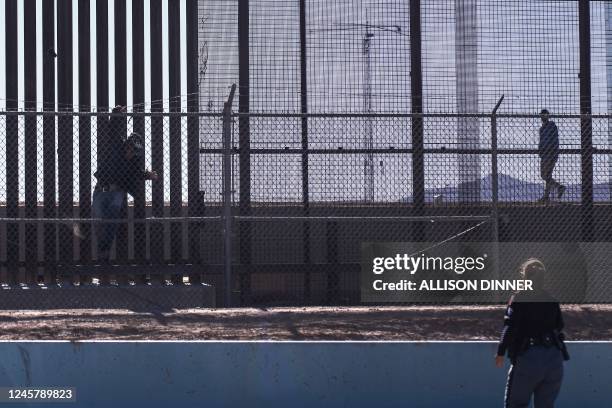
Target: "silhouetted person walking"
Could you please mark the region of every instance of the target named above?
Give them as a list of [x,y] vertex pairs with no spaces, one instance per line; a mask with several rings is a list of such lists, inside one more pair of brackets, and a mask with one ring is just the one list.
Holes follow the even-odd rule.
[[549,119],[549,110],[543,109],[540,113],[542,124],[539,131],[539,149],[541,177],[545,182],[545,188],[543,197],[538,202],[549,203],[551,190],[554,187],[557,191],[557,198],[561,200],[566,188],[558,182],[552,177],[554,169],[558,159],[559,153],[559,143],[558,130],[556,124]]

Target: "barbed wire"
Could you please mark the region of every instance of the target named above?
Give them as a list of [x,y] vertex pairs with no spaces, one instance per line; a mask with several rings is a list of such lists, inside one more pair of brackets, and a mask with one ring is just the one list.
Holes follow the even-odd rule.
[[[65,107],[78,108],[74,111],[78,111],[82,108],[85,107],[89,108],[96,107],[98,112],[107,110],[108,111],[112,110],[115,106],[98,106],[95,104],[75,104],[55,103],[54,101],[52,106],[50,102],[13,99],[0,98],[0,101],[5,102],[11,102],[17,104],[43,106],[51,106],[58,109],[62,107],[67,108]],[[127,108],[131,108],[150,105],[155,105],[169,103],[178,100],[188,102],[192,96],[199,96],[199,92],[190,93],[179,95],[167,98],[159,99],[128,105],[120,105]]]

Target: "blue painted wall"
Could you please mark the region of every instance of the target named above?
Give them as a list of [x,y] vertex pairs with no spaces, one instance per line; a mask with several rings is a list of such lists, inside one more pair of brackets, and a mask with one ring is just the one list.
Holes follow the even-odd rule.
[[[305,406],[387,407],[396,406],[437,407],[501,407],[506,371],[493,366],[494,343],[278,343],[256,342],[234,343],[205,342],[201,343],[69,343],[10,342],[1,344],[0,386],[71,386],[77,388],[77,404],[71,403],[64,406],[103,407],[154,407]],[[558,407],[612,407],[612,343],[570,343],[571,360],[566,365],[566,376]],[[40,404],[45,407],[61,405]],[[35,405],[17,404],[22,407]]]

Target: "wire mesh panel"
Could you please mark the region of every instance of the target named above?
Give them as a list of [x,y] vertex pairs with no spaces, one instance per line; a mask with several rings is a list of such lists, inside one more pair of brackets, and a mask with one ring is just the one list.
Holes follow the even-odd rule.
[[300,1],[284,2],[265,0],[250,0],[249,6],[250,93],[250,112],[272,112],[276,111],[296,113],[300,111],[300,83],[301,79],[300,64]]
[[[3,155],[6,160],[0,175],[0,201],[2,205],[2,266],[4,282],[34,284],[38,282],[55,283],[53,272],[58,271],[65,281],[79,280],[83,283],[90,282],[87,264],[133,265],[144,262],[148,265],[164,265],[170,262],[188,264],[198,259],[200,234],[188,235],[188,229],[193,225],[204,226],[206,218],[188,218],[186,190],[181,191],[181,213],[177,215],[169,212],[170,180],[187,181],[188,174],[183,167],[155,169],[151,160],[154,155],[152,145],[140,134],[127,132],[128,123],[150,114],[129,114],[118,112],[110,114],[34,113],[4,114],[1,121],[3,140],[17,142],[11,159],[4,144]],[[58,147],[54,155],[43,154],[44,138],[49,136],[44,124],[48,118],[56,119],[57,127],[50,136],[72,138],[63,144],[73,150],[66,158],[66,150]],[[56,187],[51,198],[52,210],[48,212],[49,200],[45,188],[47,161],[59,167],[55,183]],[[144,190],[144,184],[161,183],[164,192],[160,204],[164,211],[161,217],[153,213],[152,207],[156,199],[150,189]],[[197,115],[211,127],[200,129],[215,134],[221,132],[221,120],[213,115]],[[174,222],[181,248],[177,258],[171,257],[170,222]],[[146,120],[146,134],[158,132],[165,136],[169,135],[169,128],[161,122]],[[85,123],[95,141],[89,149],[78,142]],[[177,115],[180,124],[179,145],[186,145],[187,121],[181,119],[189,114]],[[156,268],[152,266],[148,269],[138,269],[140,278],[157,273]],[[134,206],[138,199],[145,203],[145,214],[138,215]],[[56,238],[53,245],[45,245],[49,232]],[[84,186],[92,186],[88,197],[83,200]],[[214,174],[208,174],[203,171],[197,182],[203,177],[214,178]],[[117,274],[117,279],[127,279],[127,274]],[[161,125],[161,129],[149,129],[156,123]],[[189,240],[195,240],[199,243],[191,246]],[[85,209],[90,217],[82,217]],[[98,126],[102,121],[106,124],[103,128]],[[137,234],[142,227],[144,235]]]
[[[541,202],[546,186],[540,147],[538,143],[541,120],[533,115],[493,115],[423,114],[425,142],[424,163],[425,212],[415,213],[412,165],[415,153],[405,135],[410,132],[414,115],[314,114],[230,114],[224,119],[219,114],[163,113],[116,113],[109,114],[35,113],[7,113],[2,116],[5,164],[0,172],[2,280],[8,283],[54,282],[54,270],[62,280],[88,283],[91,275],[117,282],[158,280],[179,283],[189,274],[215,283],[220,293],[227,287],[234,291],[234,305],[258,302],[287,303],[358,302],[360,244],[367,240],[385,242],[402,241],[443,242],[456,239],[518,241],[580,240],[584,230],[584,176],[577,115],[555,116],[560,140],[558,158],[552,165],[551,175],[559,184],[552,192],[549,202]],[[200,125],[200,170],[197,176],[204,213],[190,216],[188,194],[181,188],[181,211],[178,216],[170,211],[171,181],[187,184],[190,173],[164,160],[161,170],[154,167],[155,146],[142,135],[126,132],[135,117],[145,116],[145,133],[172,137],[165,117],[178,117],[180,146],[187,143],[188,117],[197,115]],[[603,149],[593,151],[593,196],[596,203],[609,203],[608,150],[598,138],[609,117],[593,116],[592,120],[596,143]],[[54,157],[40,156],[47,115],[56,118],[57,135],[73,135],[75,157],[91,156],[87,169],[80,160],[67,163],[60,148]],[[44,175],[47,159],[86,177],[63,179],[58,172],[54,217],[43,211]],[[476,145],[458,144],[453,136],[461,119],[476,122],[479,136]],[[248,116],[253,137],[251,147],[242,152],[236,141],[239,118]],[[84,123],[89,123],[95,143],[90,151],[81,151],[77,141]],[[466,181],[460,157],[475,157],[477,178]],[[300,141],[300,126],[307,118],[313,139],[306,149]],[[594,223],[588,231],[595,239],[608,240],[609,229]],[[250,179],[240,179],[240,155],[249,154]],[[169,264],[193,265],[202,265],[197,273],[163,268]],[[138,217],[135,208],[138,191],[144,191],[145,217]],[[246,182],[248,186],[250,214],[239,213]],[[90,201],[81,202],[81,188],[85,179],[93,187]],[[60,189],[71,204],[69,213],[60,212]],[[501,212],[497,239],[492,224],[494,208]],[[44,244],[49,227],[57,238],[53,247]],[[20,141],[34,136],[36,155]],[[228,235],[223,211],[229,205],[229,222],[235,226]],[[83,251],[91,253],[90,269],[83,268]],[[227,261],[234,272],[230,281],[222,272]],[[229,201],[224,201],[226,174],[230,179]],[[14,156],[7,155],[11,140],[18,140]],[[82,217],[83,205],[90,205],[90,219]],[[135,184],[153,183],[150,189],[134,189]],[[138,241],[137,227],[144,226],[143,242]],[[161,185],[162,196],[154,196],[155,184]],[[231,169],[224,168],[224,157],[230,157]],[[115,267],[103,274],[99,264]],[[229,244],[231,259],[222,254]],[[161,144],[163,157],[169,144]],[[159,215],[153,211],[156,205],[163,210]],[[130,267],[121,274],[117,266]],[[125,215],[118,211],[127,203]],[[16,184],[8,178],[16,174]],[[119,228],[126,234],[119,239]],[[173,254],[173,245],[181,249]]]
[[238,26],[237,22],[238,16],[238,7],[236,2],[230,2],[222,0],[198,0],[198,18],[199,70],[198,75],[199,83],[200,111],[212,113],[221,111],[228,94],[230,84],[238,82]]
[[[310,216],[305,218],[287,212],[282,216],[261,216],[239,220],[249,223],[250,240],[253,250],[253,256],[249,265],[237,263],[232,270],[237,274],[246,275],[250,285],[240,284],[237,278],[233,285],[239,304],[262,303],[275,305],[288,304],[360,304],[360,263],[362,259],[362,244],[366,242],[407,242],[414,239],[414,231],[419,224],[425,224],[427,238],[440,241],[458,239],[491,242],[493,230],[487,216],[476,218],[465,217],[460,223],[450,218],[435,220],[424,217],[402,217],[406,212],[399,207],[376,207],[377,212],[387,214],[379,217],[371,215],[374,207],[365,212],[363,207],[333,207],[327,206],[312,209]],[[303,233],[307,227],[309,233],[306,239]],[[308,261],[304,260],[308,251]]]
[[[503,117],[498,119],[498,147],[507,154],[502,154],[499,159],[500,185],[500,201],[535,202],[542,196],[542,179],[539,152],[539,131],[542,124],[538,117]],[[577,202],[581,200],[581,181],[580,156],[575,153],[579,151],[581,140],[580,119],[576,117],[555,117],[551,119],[557,126],[561,153],[553,173],[554,178],[568,187],[561,200]]]
[[590,1],[590,14],[591,42],[590,46],[591,56],[592,106],[594,113],[605,113],[610,112],[612,105],[612,4],[608,1]]
[[536,1],[514,0],[501,2],[492,0],[459,0],[451,4],[442,0],[422,2],[422,17],[424,102],[425,110],[432,112],[490,112],[501,95],[506,96],[500,112],[537,112],[545,106],[555,113],[575,113],[579,103],[578,18],[578,2],[540,0]]
[[[611,199],[611,93],[612,5],[605,1],[508,0],[436,0],[417,2],[393,0],[252,0],[247,2],[197,1],[197,23],[194,3],[152,1],[119,8],[103,1],[96,2],[96,33],[72,45],[74,32],[87,34],[88,8],[43,6],[44,48],[37,47],[38,27],[26,26],[21,42],[18,27],[39,12],[29,1],[21,14],[16,8],[19,0],[6,8],[3,84],[0,120],[0,269],[2,281],[9,285],[80,281],[88,284],[92,274],[122,283],[170,282],[180,287],[185,277],[203,275],[235,304],[272,303],[358,303],[359,278],[355,271],[362,241],[441,241],[458,236],[473,239],[524,240],[610,240],[609,207]],[[549,158],[542,150],[543,123],[537,112],[548,107],[560,145]],[[43,61],[43,99],[39,96],[36,65]],[[235,104],[226,104],[231,83],[239,84]],[[109,267],[110,273],[87,273],[85,268]],[[109,105],[129,105],[125,111],[109,113]],[[432,221],[431,217],[459,217],[466,220]],[[50,39],[57,23],[57,49]],[[133,269],[124,275],[115,266]]]
[[349,112],[353,113],[410,112],[410,43],[409,2],[390,0],[379,1],[367,0],[306,0],[306,44],[308,87],[308,103],[310,112]]
[[[557,123],[560,141],[558,157],[551,166],[552,176],[559,185],[551,191],[550,202],[544,202],[546,181],[539,143],[541,118],[535,115],[494,115],[424,114],[423,121],[425,144],[425,214],[402,222],[402,216],[414,216],[412,162],[415,152],[404,136],[410,129],[413,115],[315,114],[301,115],[278,114],[248,114],[253,134],[263,135],[249,148],[251,169],[250,188],[252,211],[251,216],[238,216],[236,221],[243,226],[235,240],[235,269],[239,275],[233,286],[242,305],[257,302],[285,303],[313,301],[356,302],[359,283],[356,266],[361,243],[368,239],[381,242],[419,240],[445,241],[460,238],[509,241],[560,240],[579,241],[584,228],[581,208],[562,205],[583,202],[579,116],[553,116],[552,120]],[[474,144],[457,141],[455,134],[462,121],[475,124],[478,136]],[[308,120],[311,138],[308,149],[302,149],[296,136],[300,118]],[[503,214],[496,239],[490,223],[486,221],[497,205]],[[462,222],[429,223],[430,216],[467,216]],[[475,170],[472,178],[466,177],[465,165],[471,165]],[[308,200],[301,194],[304,178],[308,184]],[[240,255],[246,248],[250,254],[247,263]],[[365,144],[359,135],[373,135]],[[395,224],[384,224],[385,219],[397,220]],[[601,167],[601,159],[595,157],[596,168]],[[370,161],[375,164],[373,173],[369,165]]]

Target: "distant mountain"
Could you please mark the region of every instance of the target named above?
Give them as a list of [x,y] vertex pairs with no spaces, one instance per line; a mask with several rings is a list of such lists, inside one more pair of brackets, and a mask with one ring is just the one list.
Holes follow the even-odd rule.
[[[503,202],[535,202],[543,195],[544,183],[535,183],[521,180],[505,174],[499,174],[498,183],[499,200]],[[448,202],[455,202],[459,201],[459,193],[460,189],[464,189],[469,192],[474,192],[478,191],[478,183],[480,187],[480,197],[481,201],[492,201],[492,176],[488,175],[475,182],[462,183],[458,185],[449,185],[441,188],[431,189],[426,189],[425,194],[425,201],[429,203],[434,202],[434,197],[438,197],[443,203]],[[594,201],[599,202],[611,201],[611,187],[609,183],[594,184]],[[572,184],[566,186],[567,188],[562,200],[564,202],[579,202],[581,195],[581,184]],[[551,198],[555,198],[556,191],[552,193]],[[413,197],[408,197],[406,201],[411,201]]]

